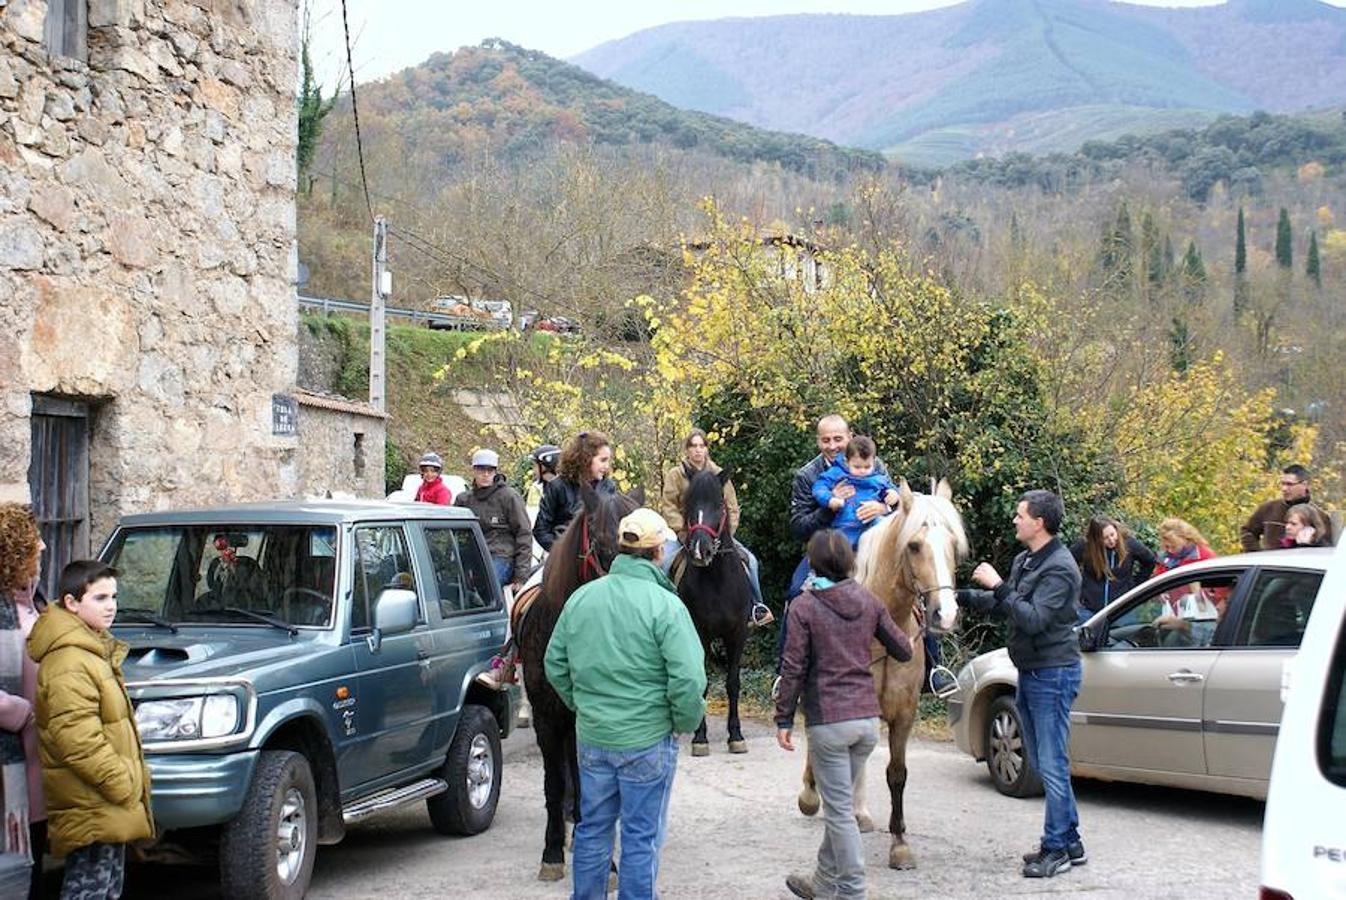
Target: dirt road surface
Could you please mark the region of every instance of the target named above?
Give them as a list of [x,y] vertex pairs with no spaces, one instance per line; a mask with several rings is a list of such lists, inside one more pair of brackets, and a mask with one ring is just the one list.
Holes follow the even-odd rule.
[[[992,789],[986,771],[947,743],[917,740],[909,750],[908,839],[919,858],[916,871],[898,872],[886,868],[888,799],[882,773],[888,754],[882,745],[872,758],[868,773],[871,805],[880,830],[865,836],[870,898],[986,898],[1088,895],[1094,898],[1246,898],[1256,896],[1262,803],[1199,793],[1082,781],[1075,784],[1089,863],[1044,882],[1021,878],[1019,856],[1034,845],[1041,830],[1042,799],[1013,800]],[[712,725],[712,757],[692,759],[686,749],[680,759],[660,877],[662,898],[788,898],[783,879],[792,870],[810,870],[822,832],[821,819],[804,819],[794,806],[802,755],[778,749],[769,722],[745,722],[751,753],[732,757],[725,750],[722,721]],[[341,845],[319,848],[311,900],[441,898],[566,898],[569,882],[542,884],[535,879],[543,844],[542,771],[532,732],[524,730],[505,741],[507,765],[497,818],[488,833],[469,839],[447,839],[432,833],[423,804],[391,812],[356,825]],[[127,897],[218,898],[212,870],[146,866],[132,874]]]

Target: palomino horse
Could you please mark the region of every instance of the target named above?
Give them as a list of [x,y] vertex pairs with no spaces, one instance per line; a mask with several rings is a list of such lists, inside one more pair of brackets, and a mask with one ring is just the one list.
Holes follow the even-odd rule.
[[[748,753],[748,748],[741,731],[738,710],[741,659],[747,639],[747,624],[752,604],[752,593],[747,573],[736,549],[722,488],[731,476],[727,468],[717,474],[692,469],[684,464],[689,480],[683,503],[683,513],[687,528],[686,564],[678,586],[679,594],[690,613],[706,653],[711,655],[713,643],[718,640],[722,647],[726,676],[728,748],[730,753]],[[704,717],[692,740],[692,756],[709,755],[706,721]]]
[[[958,613],[954,590],[955,563],[968,554],[968,543],[960,516],[951,502],[951,488],[941,479],[933,495],[914,494],[904,480],[900,486],[900,507],[865,533],[860,542],[855,577],[883,602],[897,625],[909,636],[913,650],[912,659],[904,664],[888,656],[876,641],[872,666],[882,719],[887,723],[890,760],[885,774],[891,797],[889,866],[898,869],[914,868],[916,860],[904,837],[903,795],[907,779],[906,744],[915,720],[924,673],[924,648],[920,618],[933,633],[950,632],[955,626]],[[815,815],[820,805],[811,768],[807,763],[797,805],[805,815]],[[856,817],[862,831],[871,831],[874,823],[867,808],[863,769],[857,774],[854,793]],[[916,599],[922,598],[923,617],[917,617]]]
[[622,517],[639,507],[644,501],[643,488],[626,495],[602,495],[586,485],[581,490],[583,509],[573,520],[551,550],[543,572],[540,595],[531,604],[516,633],[527,694],[533,709],[533,727],[544,761],[544,791],[547,820],[539,880],[556,881],[565,876],[565,805],[567,780],[573,788],[572,817],[577,824],[580,819],[578,764],[574,716],[546,679],[544,661],[548,643],[567,599],[579,586],[606,574],[618,551],[617,526]]

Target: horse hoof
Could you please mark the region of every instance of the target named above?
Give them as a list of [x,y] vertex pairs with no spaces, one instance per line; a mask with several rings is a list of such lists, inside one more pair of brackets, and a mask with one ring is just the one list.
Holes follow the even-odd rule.
[[871,816],[867,814],[857,814],[856,819],[858,830],[862,833],[872,833],[875,829],[875,824]]
[[746,740],[730,740],[728,743],[728,749],[730,754],[744,754],[748,753],[748,748]]
[[889,862],[889,867],[898,870],[908,870],[916,868],[916,861],[913,853],[907,844],[895,844],[890,847]]
[[705,757],[710,755],[709,743],[698,743],[694,742],[691,746],[693,757]]
[[538,881],[560,881],[564,879],[566,872],[564,863],[544,863],[541,864],[538,874]]
[[797,800],[798,807],[801,813],[806,816],[811,817],[817,814],[820,808],[820,798],[816,790],[805,788],[799,794]]

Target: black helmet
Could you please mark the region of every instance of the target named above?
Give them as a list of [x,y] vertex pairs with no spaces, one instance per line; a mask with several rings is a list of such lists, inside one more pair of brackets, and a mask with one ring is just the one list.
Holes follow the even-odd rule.
[[547,471],[556,471],[561,451],[559,447],[549,444],[544,444],[536,448],[530,455],[531,459]]

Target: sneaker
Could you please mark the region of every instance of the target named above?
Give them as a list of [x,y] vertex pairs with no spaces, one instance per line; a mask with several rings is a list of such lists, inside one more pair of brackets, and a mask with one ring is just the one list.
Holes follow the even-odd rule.
[[[1082,841],[1077,841],[1067,846],[1066,851],[1072,865],[1074,866],[1083,865],[1089,861]],[[1040,856],[1042,851],[1039,847],[1028,853],[1023,854],[1022,858],[1024,863],[1030,862],[1036,859]]]
[[795,897],[811,900],[815,897],[813,875],[804,873],[793,873],[787,877],[786,882],[787,887]]
[[1043,852],[1023,865],[1022,875],[1027,878],[1048,878],[1067,870],[1071,869],[1071,859],[1065,849]]
[[768,607],[764,604],[759,602],[754,604],[750,616],[750,625],[754,627],[764,627],[774,622],[774,615]]

